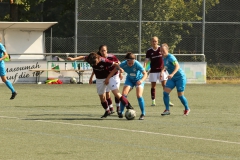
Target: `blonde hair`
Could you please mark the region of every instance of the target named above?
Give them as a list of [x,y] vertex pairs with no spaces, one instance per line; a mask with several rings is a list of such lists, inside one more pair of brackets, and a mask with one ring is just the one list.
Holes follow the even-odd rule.
[[161,47],[165,47],[168,51],[169,49],[169,47],[167,43],[163,43],[162,45],[161,43]]
[[157,39],[157,42],[159,40],[157,36],[153,36],[151,39],[152,42],[153,39]]

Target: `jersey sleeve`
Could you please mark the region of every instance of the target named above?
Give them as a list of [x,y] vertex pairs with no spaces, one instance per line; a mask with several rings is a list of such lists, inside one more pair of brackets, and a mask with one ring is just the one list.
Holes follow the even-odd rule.
[[0,51],[2,52],[6,52],[6,51],[5,47],[1,44],[0,45]]
[[120,62],[116,56],[114,54],[113,56],[113,61],[117,63]]
[[146,53],[146,58],[145,56],[146,59],[150,59],[149,49]]
[[178,63],[178,62],[175,56],[173,55],[172,54],[169,60],[174,66]]
[[126,60],[125,59],[122,63],[121,61],[121,64],[119,65],[123,70],[126,65]]
[[113,66],[115,62],[107,59],[105,57],[104,59],[105,63],[107,67],[112,67]]

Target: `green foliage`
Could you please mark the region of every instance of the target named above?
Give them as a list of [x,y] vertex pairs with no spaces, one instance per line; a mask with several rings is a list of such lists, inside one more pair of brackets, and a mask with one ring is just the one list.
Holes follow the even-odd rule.
[[228,78],[232,79],[233,78],[240,78],[240,66],[238,65],[224,65],[218,64],[216,65],[208,65],[207,68],[207,78],[210,79],[215,79]]
[[[73,37],[74,35],[74,31],[75,27],[74,24],[75,16],[74,12],[75,4],[75,0],[60,1],[52,0],[48,0],[44,2],[44,4],[43,21],[57,21],[58,23],[58,24],[53,26],[53,32],[55,37]],[[47,31],[46,36],[49,36],[50,32],[48,32]]]
[[[127,50],[138,51],[138,46],[139,36],[137,31],[139,30],[139,1],[135,0],[114,0],[116,1],[108,0],[84,0],[78,2],[78,20],[112,20],[137,21],[133,23],[127,22],[125,24],[116,22],[106,23],[95,23],[94,21],[94,29],[90,29],[93,25],[89,22],[79,26],[79,36],[84,36],[93,37],[88,43],[95,44],[99,44],[105,41],[109,42],[109,48],[116,48],[110,46],[120,46],[113,52],[124,52]],[[157,23],[153,21],[172,21],[179,22],[202,21],[202,0],[154,0],[143,1],[142,8],[143,17],[142,22],[141,46],[144,51],[149,47],[149,41],[152,36],[156,36],[160,37],[160,43],[167,42],[171,47],[171,52],[173,52],[177,44],[182,41],[182,36],[185,35],[191,34],[192,24],[162,23]],[[75,17],[74,12],[75,4],[75,0],[60,1],[54,0],[16,0],[15,3],[18,4],[19,14],[19,21],[58,21],[59,23],[53,27],[54,35],[52,36],[63,37],[70,37],[74,36],[74,21]],[[210,9],[214,6],[219,3],[219,0],[208,0],[206,3],[206,10]],[[5,20],[10,20],[9,15],[5,15]],[[107,38],[96,38],[94,37],[105,37]],[[40,5],[43,5],[43,12]],[[48,32],[45,36],[49,36]]]
[[[9,3],[10,7],[10,11],[11,11],[15,14],[12,14],[12,16],[17,16],[11,19],[19,19],[17,20],[22,22],[33,21],[41,21],[40,18],[42,13],[41,12],[40,7],[39,5],[43,3],[43,2],[47,0],[13,0],[14,3],[10,5],[10,1]],[[10,14],[12,13],[8,13],[2,18],[0,18],[1,21],[1,19],[5,21],[10,21]],[[13,5],[17,5],[17,7],[12,7]]]
[[29,7],[32,7],[39,4],[44,2],[45,1],[47,0],[14,0],[15,5],[16,4],[25,6],[26,7],[23,9],[28,10],[31,8]]
[[[202,16],[202,0],[190,0],[186,2],[185,0],[149,0],[147,1],[143,1],[142,8],[143,8],[142,12],[144,16],[143,21],[151,21],[149,22],[142,22],[142,42],[141,46],[144,51],[149,47],[149,41],[152,36],[156,36],[161,37],[160,42],[162,43],[167,42],[171,46],[172,52],[176,46],[182,39],[182,34],[189,34],[192,27],[190,23],[186,25],[169,23],[165,24],[153,22],[156,21],[175,21],[179,22],[194,21],[200,21]],[[111,30],[112,34],[116,34],[115,40],[111,41],[113,43],[107,46],[115,45],[117,43],[120,47],[117,52],[125,51],[130,47],[128,43],[130,39],[137,42],[131,44],[131,48],[137,50],[138,46],[138,33],[135,31],[139,29],[138,22],[139,16],[139,1],[118,1],[120,0],[113,1],[105,0],[101,1],[97,0],[93,0],[91,1],[85,1],[79,4],[79,13],[81,13],[79,19],[110,20],[127,20],[136,21],[136,25],[131,25],[131,22],[126,28],[119,24],[116,28],[116,24],[112,23],[108,23],[108,30]],[[99,27],[95,30],[89,30],[90,25],[86,25],[81,28],[82,33],[86,35],[101,36],[106,33],[106,27]],[[206,9],[210,9],[213,6],[220,2],[218,0],[208,0],[206,5]],[[96,43],[93,39],[91,43]]]

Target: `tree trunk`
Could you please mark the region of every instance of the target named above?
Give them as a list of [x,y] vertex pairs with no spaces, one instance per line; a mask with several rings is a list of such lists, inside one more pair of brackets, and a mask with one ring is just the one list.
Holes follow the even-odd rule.
[[10,21],[15,22],[19,21],[18,20],[18,5],[13,3],[10,3]]

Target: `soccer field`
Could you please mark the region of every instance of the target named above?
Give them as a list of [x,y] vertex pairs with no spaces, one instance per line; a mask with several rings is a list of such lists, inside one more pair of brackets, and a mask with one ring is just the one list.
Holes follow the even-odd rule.
[[189,116],[182,116],[184,107],[182,106],[175,90],[170,94],[171,100],[175,105],[171,109],[171,116],[160,116],[164,109],[162,98],[162,87],[158,83],[156,95],[156,106],[151,107],[150,88],[150,84],[145,84],[144,97],[146,105],[146,116],[144,120],[137,120],[140,115],[140,111],[135,93],[135,88],[127,97],[137,112],[137,116],[135,120],[119,119],[116,113],[104,119],[100,118],[104,111],[101,105],[94,85],[82,84],[67,84],[59,85],[15,84],[14,86],[18,93],[17,97],[13,100],[9,100],[11,95],[10,91],[3,83],[0,87],[1,104],[0,109],[0,160],[31,160],[35,159],[48,160],[84,159],[89,160],[97,159],[114,160],[126,159],[155,160],[163,159],[184,160],[204,160],[208,159],[219,160],[225,159],[234,160],[240,159],[240,122],[239,89],[239,85],[229,84],[217,84],[187,85],[185,94],[191,109]]

